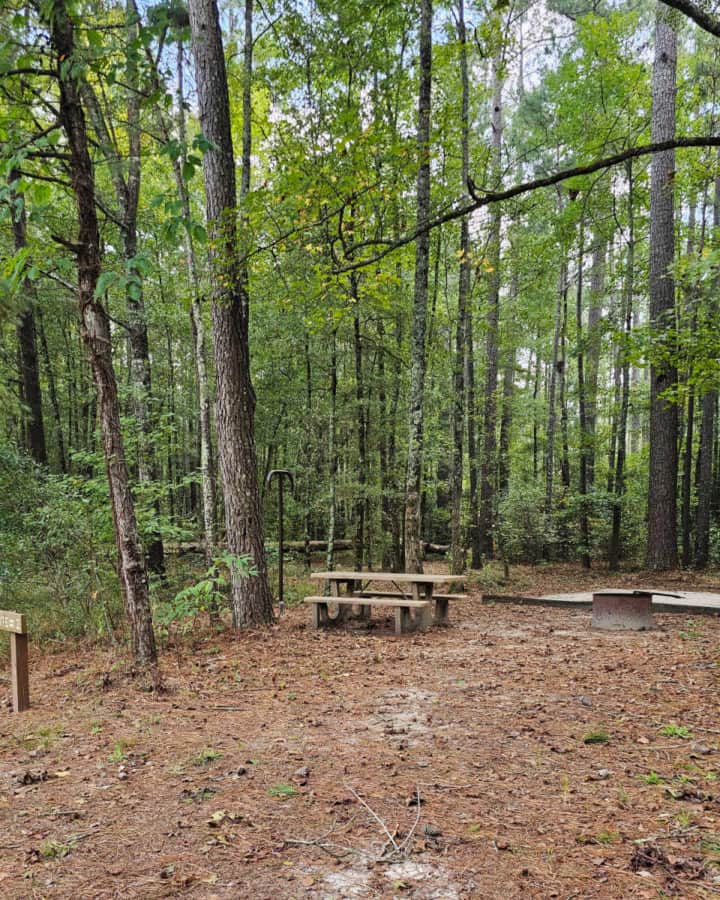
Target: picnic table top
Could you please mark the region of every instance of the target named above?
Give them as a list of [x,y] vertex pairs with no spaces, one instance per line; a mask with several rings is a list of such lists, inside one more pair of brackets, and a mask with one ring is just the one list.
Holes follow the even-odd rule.
[[312,573],[311,578],[332,581],[372,581],[401,583],[440,584],[450,582],[464,582],[468,579],[466,575],[407,573],[399,573],[368,571],[326,571]]

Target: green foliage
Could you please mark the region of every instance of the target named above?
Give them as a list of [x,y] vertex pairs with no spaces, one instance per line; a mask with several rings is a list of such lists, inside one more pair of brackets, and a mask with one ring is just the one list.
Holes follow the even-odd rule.
[[94,481],[72,476],[53,475],[39,469],[8,445],[0,445],[0,543],[4,547],[0,569],[0,604],[28,614],[32,634],[35,639],[85,634],[102,635],[112,628],[120,615],[121,606],[114,568],[114,544],[106,495]]
[[220,751],[218,751],[211,748],[205,748],[196,755],[193,759],[193,763],[198,766],[207,766],[221,758],[224,754]]
[[684,739],[688,739],[692,737],[692,731],[686,726],[674,724],[669,724],[660,728],[660,734],[669,737],[679,737]]
[[610,742],[610,734],[603,728],[597,728],[586,733],[583,737],[583,743],[588,745],[593,744],[602,744]]
[[238,556],[226,552],[217,556],[210,567],[198,581],[176,593],[172,599],[161,601],[156,605],[155,618],[158,623],[166,627],[179,622],[184,630],[191,628],[198,615],[210,612],[217,613],[227,605],[231,575],[242,577],[257,575],[257,570],[249,556]]
[[554,546],[557,539],[551,522],[548,522],[544,512],[544,489],[540,483],[513,483],[508,494],[499,503],[498,538],[504,558],[509,562],[539,563]]
[[61,842],[50,839],[43,841],[39,851],[41,856],[45,859],[61,859],[67,856],[75,848],[77,841],[71,838],[68,842]]
[[267,792],[270,797],[285,799],[297,795],[298,791],[291,784],[285,783],[279,783],[270,787]]
[[657,773],[652,769],[649,774],[644,776],[638,776],[641,781],[648,785],[656,785],[663,784],[667,781],[665,778]]

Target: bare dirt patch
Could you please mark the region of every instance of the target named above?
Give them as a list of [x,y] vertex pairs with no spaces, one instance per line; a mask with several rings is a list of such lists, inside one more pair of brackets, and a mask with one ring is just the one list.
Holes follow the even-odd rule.
[[[0,896],[81,898],[238,897],[598,898],[715,896],[720,893],[720,723],[718,719],[718,618],[660,614],[654,633],[591,633],[589,611],[482,604],[473,596],[451,607],[452,627],[395,638],[389,621],[317,633],[308,628],[308,610],[293,609],[273,629],[241,635],[207,633],[163,654],[166,695],[147,693],[118,653],[72,647],[32,658],[32,710],[21,716],[0,712]],[[545,572],[541,589],[560,590],[562,586]]]

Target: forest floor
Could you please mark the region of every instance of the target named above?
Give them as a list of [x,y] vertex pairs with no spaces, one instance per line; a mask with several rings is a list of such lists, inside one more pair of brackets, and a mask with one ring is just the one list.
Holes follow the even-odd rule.
[[[130,670],[124,650],[72,645],[36,650],[32,659],[31,710],[21,715],[0,712],[0,894],[4,898],[296,898],[386,897],[443,898],[609,898],[710,897],[720,895],[720,724],[718,713],[720,619],[713,616],[659,615],[653,633],[592,633],[589,611],[480,602],[479,588],[471,587],[469,599],[450,606],[451,627],[396,638],[389,619],[339,630],[312,631],[309,609],[295,606],[272,628],[239,635],[199,629],[170,643],[161,657],[166,692],[154,694]],[[650,581],[642,572],[615,578],[567,567],[515,568],[503,591],[535,594]],[[661,579],[668,588],[718,590],[720,577],[680,574]]]

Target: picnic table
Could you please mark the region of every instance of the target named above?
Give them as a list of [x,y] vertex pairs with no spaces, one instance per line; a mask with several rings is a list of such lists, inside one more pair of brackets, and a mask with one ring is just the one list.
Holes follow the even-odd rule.
[[[353,607],[359,607],[361,618],[369,618],[372,607],[395,608],[395,633],[402,634],[420,628],[427,628],[434,624],[448,624],[449,600],[464,599],[465,595],[435,592],[435,586],[451,583],[466,583],[467,577],[462,575],[411,573],[400,573],[369,571],[324,571],[310,574],[312,579],[325,581],[330,595],[306,597],[304,602],[313,606],[313,624],[317,628],[340,624],[346,621]],[[338,612],[334,619],[330,617],[329,604],[337,604]],[[393,586],[393,590],[381,590],[371,586],[376,584]]]

